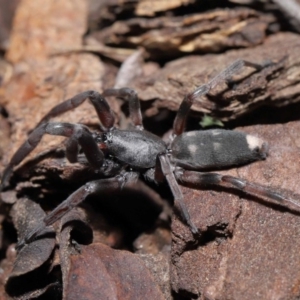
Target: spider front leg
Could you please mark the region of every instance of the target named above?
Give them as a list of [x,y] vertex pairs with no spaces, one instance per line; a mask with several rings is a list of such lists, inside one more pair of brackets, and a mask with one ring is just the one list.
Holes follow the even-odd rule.
[[47,226],[49,226],[53,224],[60,219],[67,213],[84,201],[89,195],[99,193],[103,191],[112,191],[120,188],[120,180],[117,176],[116,178],[103,179],[92,181],[87,183],[83,186],[78,189],[73,193],[64,201],[45,217],[42,224],[41,224],[28,234],[24,239],[19,241],[16,248],[20,249],[27,244],[33,241],[40,235],[44,233]]
[[140,102],[138,98],[137,94],[133,89],[127,88],[116,89],[112,88],[113,89],[108,89],[103,91],[103,96],[114,96],[125,100],[128,101],[129,107],[129,111],[130,117],[135,127],[139,130],[143,130],[142,117],[140,105]]
[[200,97],[207,94],[212,89],[218,84],[231,78],[235,74],[239,72],[243,67],[250,67],[254,68],[258,71],[273,64],[272,62],[268,61],[261,64],[256,64],[248,61],[242,60],[237,60],[216,76],[206,84],[202,85],[194,90],[194,91],[186,95],[181,103],[174,121],[173,126],[173,135],[176,136],[182,134],[185,128],[186,120],[191,107],[193,104],[196,98]]
[[63,136],[70,138],[70,142],[67,146],[67,157],[71,158],[74,160],[77,155],[78,145],[80,145],[89,163],[95,168],[99,168],[103,165],[104,156],[102,152],[98,147],[91,133],[88,128],[84,126],[79,124],[63,123],[44,123],[32,131],[28,138],[21,146],[13,156],[10,162],[5,169],[3,175],[0,189],[5,186],[12,172],[13,168],[17,165],[32,151],[33,151],[41,140],[44,134]]
[[50,226],[60,219],[75,207],[82,203],[88,196],[93,194],[97,194],[101,195],[104,191],[107,192],[114,191],[125,187],[133,191],[138,191],[143,193],[151,197],[156,205],[162,209],[162,213],[168,214],[168,208],[162,198],[155,191],[148,187],[148,186],[138,179],[139,174],[135,172],[126,172],[115,177],[106,179],[101,179],[89,182],[75,191],[65,200],[46,216],[41,224],[32,231],[22,240],[18,242],[17,248],[21,249],[24,245],[29,243],[35,240],[38,236],[47,232],[46,227]]
[[300,202],[293,199],[288,198],[274,191],[267,187],[254,183],[249,182],[243,179],[227,175],[223,175],[215,173],[205,173],[194,171],[187,171],[180,168],[176,168],[175,172],[175,176],[178,181],[182,184],[191,187],[200,189],[207,186],[212,186],[229,188],[233,188],[243,192],[250,195],[269,200],[273,200],[277,203],[293,211],[299,211],[300,207]]
[[36,127],[39,127],[41,124],[49,121],[49,119],[53,118],[62,114],[79,106],[84,103],[88,98],[94,107],[103,127],[103,131],[107,131],[113,128],[115,120],[114,115],[109,105],[103,96],[96,91],[90,90],[91,91],[86,91],[79,94],[59,104],[51,109],[40,121]]

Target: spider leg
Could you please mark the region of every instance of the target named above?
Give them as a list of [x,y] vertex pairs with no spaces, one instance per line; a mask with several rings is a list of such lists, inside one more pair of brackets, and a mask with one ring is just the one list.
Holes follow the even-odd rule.
[[89,195],[99,193],[103,191],[112,191],[120,188],[120,180],[117,176],[113,178],[96,180],[87,183],[83,186],[78,189],[74,192],[65,200],[52,211],[44,218],[43,223],[38,226],[21,240],[18,243],[17,248],[19,249],[23,247],[24,245],[29,243],[36,239],[39,235],[45,232],[46,227],[51,225],[60,219],[67,213],[84,201]]
[[262,64],[256,64],[248,61],[242,60],[237,60],[216,76],[206,84],[202,85],[194,90],[194,91],[186,95],[181,103],[174,121],[173,126],[173,136],[181,135],[184,130],[187,117],[191,107],[193,104],[196,98],[205,95],[218,84],[231,78],[231,76],[240,71],[244,67],[250,67],[254,68],[258,71],[272,64],[273,62],[267,61]]
[[108,89],[103,91],[103,96],[114,96],[125,100],[128,101],[129,107],[129,111],[130,117],[135,127],[140,130],[143,130],[142,117],[140,105],[140,102],[138,98],[137,94],[133,89],[127,88],[122,88],[118,89],[112,88],[114,89]]
[[63,123],[44,123],[32,131],[28,138],[21,146],[13,156],[10,162],[7,166],[4,171],[0,188],[5,186],[12,171],[14,166],[18,165],[31,151],[33,151],[41,140],[44,134],[63,136],[70,138],[67,152],[69,158],[74,161],[75,157],[77,154],[77,149],[78,145],[74,146],[77,142],[80,145],[87,159],[91,165],[95,168],[100,168],[104,160],[104,156],[102,152],[98,147],[90,132],[87,127],[79,124]]
[[277,203],[293,211],[299,211],[300,207],[300,202],[290,198],[288,198],[278,193],[267,187],[254,183],[249,182],[243,179],[227,175],[223,175],[215,173],[205,173],[193,171],[187,171],[180,168],[177,168],[174,173],[176,178],[179,182],[183,184],[191,187],[202,188],[206,186],[219,186],[227,188],[234,188],[238,190],[243,191],[244,193],[268,200],[273,200]]
[[88,98],[94,107],[103,127],[103,130],[106,131],[112,129],[114,125],[115,119],[114,115],[109,105],[103,96],[99,93],[95,91],[90,90],[81,93],[59,104],[51,109],[41,120],[36,127],[39,127],[43,123],[48,122],[50,118],[52,118],[62,114],[79,106]]
[[132,172],[126,172],[122,174],[112,178],[95,180],[87,183],[83,186],[78,189],[74,192],[65,200],[46,216],[41,224],[28,234],[24,239],[19,241],[17,248],[21,249],[24,245],[29,243],[36,239],[39,235],[45,233],[46,227],[50,226],[60,219],[66,214],[85,200],[89,195],[96,194],[100,194],[104,191],[114,191],[118,189],[122,189],[126,184],[126,188],[144,193],[148,195],[153,199],[157,206],[162,207],[162,213],[168,214],[168,209],[166,205],[159,195],[141,181],[138,178],[138,173]]
[[66,145],[66,149],[65,153],[66,157],[67,158],[69,162],[74,163],[78,161],[79,146],[78,141],[75,137],[70,137],[67,141]]
[[[166,179],[169,185],[171,190],[174,197],[174,201],[179,205],[182,216],[184,220],[190,228],[191,232],[196,235],[198,234],[198,230],[191,220],[191,218],[184,202],[184,198],[181,190],[179,186],[172,170],[171,164],[167,155],[163,154],[158,157],[158,158],[160,165],[156,167],[158,168],[158,173],[162,172]],[[158,175],[156,172],[156,176]]]

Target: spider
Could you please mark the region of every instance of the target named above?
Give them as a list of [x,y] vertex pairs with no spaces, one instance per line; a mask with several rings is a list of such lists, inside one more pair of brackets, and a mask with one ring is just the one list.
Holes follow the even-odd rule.
[[[193,222],[185,205],[183,195],[178,183],[193,186],[220,186],[234,188],[253,195],[270,198],[289,208],[295,206],[300,207],[298,203],[279,194],[265,187],[235,177],[208,172],[215,170],[246,164],[266,158],[268,149],[267,144],[257,137],[236,131],[218,129],[184,132],[186,120],[191,107],[195,99],[206,94],[218,84],[229,79],[232,75],[239,71],[245,66],[254,68],[258,71],[270,65],[270,63],[256,64],[243,60],[237,60],[207,83],[199,87],[184,97],[174,120],[172,133],[166,141],[147,131],[143,127],[139,100],[136,92],[130,88],[108,89],[101,94],[95,91],[85,91],[57,105],[46,114],[13,156],[4,171],[0,188],[6,187],[14,167],[21,163],[24,158],[37,146],[44,134],[63,136],[68,138],[65,151],[66,157],[71,163],[77,161],[79,150],[83,152],[89,164],[100,173],[105,173],[109,177],[88,182],[74,192],[44,218],[43,222],[18,243],[19,248],[36,239],[44,230],[86,199],[90,194],[98,194],[103,191],[119,189],[129,183],[137,182],[140,174],[153,181],[160,182],[166,180],[174,197],[174,202],[179,206],[183,221],[187,224],[194,235],[199,235],[198,229]],[[101,122],[100,131],[92,132],[85,125],[57,122],[48,122],[50,118],[57,116],[81,105],[86,99],[90,100]],[[104,97],[115,96],[128,101],[129,107],[129,114],[135,129],[121,130],[116,128],[114,115]]]

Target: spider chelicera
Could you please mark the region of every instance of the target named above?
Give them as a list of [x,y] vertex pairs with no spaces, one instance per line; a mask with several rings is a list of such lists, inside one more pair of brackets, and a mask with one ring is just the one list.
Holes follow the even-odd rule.
[[[7,185],[14,167],[20,163],[38,145],[44,134],[57,135],[67,137],[66,150],[66,158],[71,162],[77,162],[79,149],[83,152],[91,166],[100,173],[105,173],[108,178],[88,182],[74,192],[64,201],[46,216],[41,224],[17,244],[21,247],[37,238],[47,227],[53,224],[73,208],[81,203],[91,194],[98,194],[105,190],[116,190],[129,183],[137,182],[140,174],[153,181],[160,182],[165,178],[169,185],[175,201],[179,206],[183,218],[193,234],[198,235],[198,230],[193,222],[185,205],[183,195],[178,183],[195,186],[217,186],[232,187],[253,195],[270,198],[288,207],[300,207],[298,203],[279,194],[265,187],[231,176],[208,172],[208,171],[231,167],[265,159],[267,155],[267,144],[257,137],[236,131],[218,129],[184,132],[186,120],[191,107],[195,99],[206,94],[219,83],[228,79],[245,66],[251,67],[259,70],[266,67],[271,63],[257,64],[242,60],[237,60],[207,83],[199,87],[185,96],[179,108],[173,124],[173,131],[167,141],[147,131],[143,127],[139,100],[135,91],[129,88],[113,89],[106,90],[101,94],[95,91],[87,91],[79,94],[54,107],[40,122],[13,156],[3,173],[1,189]],[[100,131],[93,132],[84,125],[58,122],[48,122],[50,118],[57,116],[81,105],[87,98],[91,101],[101,122]],[[127,100],[129,104],[129,114],[135,129],[121,130],[114,127],[115,120],[114,115],[104,97],[115,96]]]

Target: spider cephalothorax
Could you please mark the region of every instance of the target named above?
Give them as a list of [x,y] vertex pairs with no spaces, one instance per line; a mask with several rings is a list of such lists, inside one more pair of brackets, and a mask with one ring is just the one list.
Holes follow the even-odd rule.
[[[19,241],[20,246],[33,240],[48,226],[60,219],[66,213],[86,199],[87,196],[105,191],[118,189],[129,182],[135,182],[141,174],[151,180],[160,182],[164,177],[169,185],[175,200],[179,206],[184,220],[194,234],[198,234],[198,229],[191,219],[184,203],[184,199],[178,183],[196,186],[206,185],[232,187],[248,193],[271,198],[287,206],[300,206],[296,202],[259,185],[248,182],[239,178],[207,172],[208,171],[220,169],[248,163],[267,158],[267,144],[258,138],[241,132],[217,129],[202,131],[196,131],[184,132],[185,124],[190,108],[196,98],[206,94],[220,82],[225,80],[246,65],[259,70],[266,66],[254,64],[246,61],[238,60],[206,84],[202,85],[183,99],[173,124],[173,132],[166,141],[143,129],[142,119],[139,100],[135,91],[128,88],[106,90],[101,94],[94,91],[86,91],[54,107],[41,121],[14,155],[4,172],[2,180],[2,187],[6,186],[13,168],[21,162],[38,144],[44,134],[64,136],[68,138],[66,145],[66,157],[71,162],[77,162],[79,149],[84,153],[91,167],[106,174],[107,178],[88,182],[77,190],[45,217],[43,223],[27,235],[24,240]],[[67,123],[50,123],[49,119],[77,107],[87,99],[91,101],[101,121],[101,132],[91,132],[89,128],[83,125]],[[130,117],[135,128],[130,130],[121,130],[114,127],[115,120],[114,115],[104,97],[115,96],[128,100]]]

